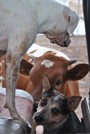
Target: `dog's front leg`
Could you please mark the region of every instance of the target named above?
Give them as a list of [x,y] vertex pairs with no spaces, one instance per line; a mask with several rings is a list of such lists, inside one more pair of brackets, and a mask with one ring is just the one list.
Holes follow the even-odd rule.
[[21,120],[21,118],[18,113],[15,106],[15,95],[16,81],[18,73],[19,68],[19,64],[20,62],[16,57],[11,54],[6,54],[6,105],[5,105],[9,110],[10,114],[13,119],[16,119]]

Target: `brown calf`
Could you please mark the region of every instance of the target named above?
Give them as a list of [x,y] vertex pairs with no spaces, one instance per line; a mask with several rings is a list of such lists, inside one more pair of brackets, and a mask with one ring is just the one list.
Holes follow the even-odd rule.
[[[17,88],[25,90],[32,94],[35,100],[37,101],[40,99],[42,92],[42,78],[44,74],[47,74],[50,78],[51,85],[56,85],[55,89],[56,88],[59,91],[63,93],[67,96],[75,96],[73,95],[79,96],[79,89],[77,80],[79,80],[85,76],[88,72],[88,65],[86,64],[79,64],[74,67],[73,68],[71,64],[75,62],[76,61],[70,61],[68,57],[61,52],[57,51],[53,49],[50,49],[45,47],[41,47],[35,44],[33,44],[28,53],[23,58],[21,66],[20,71],[17,82]],[[33,58],[34,62],[34,66],[31,63],[30,56]],[[5,88],[5,84],[1,84],[4,86]],[[29,69],[30,71],[30,77],[29,74]],[[33,68],[31,67],[33,66]],[[35,58],[36,57],[38,58]],[[24,74],[21,74],[22,73]]]
[[62,57],[55,56],[52,52],[48,53],[47,53],[40,57],[36,59],[34,66],[31,70],[30,73],[30,77],[33,84],[34,91],[33,89],[32,95],[33,95],[35,100],[38,101],[40,99],[42,91],[42,78],[44,74],[45,74],[49,75],[50,81],[52,86],[56,85],[55,88],[58,91],[66,95],[67,96],[75,96],[73,95],[79,96],[79,89],[77,80],[79,80],[85,76],[88,72],[89,69],[87,64],[79,64],[73,67],[71,67],[71,64],[75,61],[70,61]]

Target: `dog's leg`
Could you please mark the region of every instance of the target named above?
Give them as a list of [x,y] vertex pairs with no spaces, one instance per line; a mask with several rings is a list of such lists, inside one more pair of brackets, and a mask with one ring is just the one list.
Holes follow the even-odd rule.
[[29,40],[26,33],[25,34],[22,28],[20,32],[17,28],[16,31],[12,32],[12,34],[10,36],[8,40],[7,47],[7,51],[5,59],[6,63],[6,106],[9,110],[11,117],[14,119],[21,120],[19,121],[23,122],[23,120],[18,113],[15,106],[15,96],[16,82],[19,70],[20,62],[21,58],[25,53],[29,47],[30,45]]
[[13,119],[16,119],[21,120],[21,118],[18,113],[15,106],[15,95],[16,81],[18,73],[19,68],[19,64],[20,62],[16,57],[11,55],[12,54],[6,54],[6,106],[9,110],[10,114]]
[[31,131],[31,127],[30,123],[26,121],[23,119],[22,118],[18,113],[15,105],[15,96],[16,82],[18,74],[20,63],[20,57],[15,56],[10,54],[6,54],[6,105],[12,118],[12,120],[13,118],[15,122],[21,125],[21,126],[25,132],[26,133],[32,132]]

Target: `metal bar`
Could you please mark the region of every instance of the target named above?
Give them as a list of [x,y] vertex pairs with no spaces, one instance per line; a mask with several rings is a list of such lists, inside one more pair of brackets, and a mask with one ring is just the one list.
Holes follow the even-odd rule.
[[[87,49],[88,56],[89,66],[89,80],[90,78],[90,0],[83,0],[83,9],[85,24],[86,35]],[[81,104],[82,108],[82,111],[84,123],[85,127],[87,132],[90,133],[90,81],[89,84],[89,97],[84,99],[82,102],[82,106]]]
[[90,0],[83,0],[83,8],[84,16],[85,24],[86,36],[87,48],[88,55],[89,67],[90,70]]
[[81,104],[83,117],[83,122],[85,127],[86,133],[90,134],[90,114],[89,103],[88,105],[89,101],[89,98],[84,98],[84,99]]

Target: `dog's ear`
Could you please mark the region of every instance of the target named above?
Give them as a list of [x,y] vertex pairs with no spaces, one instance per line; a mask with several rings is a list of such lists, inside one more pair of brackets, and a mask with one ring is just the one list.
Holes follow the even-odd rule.
[[74,111],[78,106],[82,97],[80,96],[72,96],[67,98],[68,104],[68,108],[69,106],[70,111]]
[[76,12],[73,11],[68,8],[66,8],[64,13],[66,14],[64,14],[66,19],[67,19],[68,23],[67,32],[69,33],[73,33],[73,32],[75,29],[78,23],[79,19],[78,14],[77,16]]
[[43,94],[48,91],[49,91],[50,87],[51,89],[51,84],[49,78],[47,74],[46,73],[43,77],[42,85],[43,87],[42,94]]

